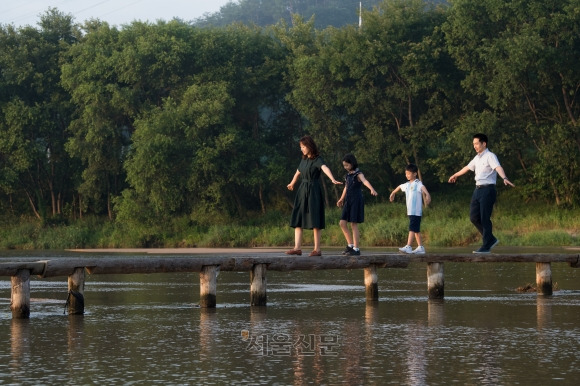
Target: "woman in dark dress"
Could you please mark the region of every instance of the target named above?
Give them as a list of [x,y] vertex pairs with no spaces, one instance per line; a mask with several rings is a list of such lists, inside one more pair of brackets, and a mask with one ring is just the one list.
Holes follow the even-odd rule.
[[320,239],[321,241],[321,230],[325,228],[325,214],[323,196],[320,180],[321,171],[325,173],[334,184],[342,184],[342,182],[335,180],[331,171],[324,163],[323,159],[319,154],[316,144],[310,136],[304,136],[299,141],[302,154],[302,159],[294,176],[287,188],[292,191],[300,176],[302,177],[300,185],[298,186],[291,218],[290,226],[295,228],[295,243],[294,248],[286,252],[286,254],[293,255],[301,255],[302,233],[302,229],[313,229],[314,235],[314,249],[309,256],[321,256]]

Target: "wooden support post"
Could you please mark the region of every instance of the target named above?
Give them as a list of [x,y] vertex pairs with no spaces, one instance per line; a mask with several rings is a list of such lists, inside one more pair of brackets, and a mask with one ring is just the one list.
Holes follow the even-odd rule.
[[250,280],[251,284],[250,293],[250,300],[251,306],[266,306],[267,302],[267,291],[266,293],[267,283],[266,277],[267,265],[265,264],[254,264],[250,273]]
[[379,298],[378,289],[378,285],[377,264],[371,264],[366,268],[364,268],[364,277],[366,300],[369,301],[377,301]]
[[553,292],[552,287],[552,282],[551,263],[536,263],[536,275],[537,295],[552,295]]
[[84,267],[77,267],[72,274],[68,276],[68,289],[69,293],[67,301],[68,307],[68,315],[80,315],[84,314],[84,293],[85,275],[85,271]]
[[428,263],[427,269],[428,289],[428,295],[429,299],[444,299],[444,263]]
[[28,319],[30,315],[30,272],[27,268],[16,271],[16,275],[11,277],[11,304],[10,306],[13,318],[20,319]]
[[203,266],[200,273],[200,308],[216,308],[217,278],[219,271],[219,266],[212,265],[210,266]]

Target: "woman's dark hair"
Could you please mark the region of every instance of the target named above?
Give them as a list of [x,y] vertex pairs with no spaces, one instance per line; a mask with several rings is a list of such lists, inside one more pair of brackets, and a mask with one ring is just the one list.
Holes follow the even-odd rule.
[[413,173],[418,173],[418,167],[414,164],[411,163],[406,166],[405,170],[410,172]]
[[299,143],[303,145],[309,149],[309,156],[303,154],[303,158],[307,158],[313,159],[319,156],[319,151],[316,144],[310,135],[304,135],[299,141]]
[[357,169],[358,167],[358,163],[355,156],[353,154],[349,153],[343,157],[342,161],[352,165],[353,170]]

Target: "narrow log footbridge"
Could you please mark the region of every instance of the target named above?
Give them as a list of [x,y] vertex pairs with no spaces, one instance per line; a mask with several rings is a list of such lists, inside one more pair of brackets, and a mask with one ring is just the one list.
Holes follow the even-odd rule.
[[538,295],[552,295],[551,263],[567,263],[574,268],[580,268],[580,254],[490,254],[486,255],[466,254],[435,254],[413,255],[393,253],[371,253],[359,256],[326,255],[318,257],[298,256],[294,257],[276,253],[254,252],[256,253],[228,253],[205,255],[173,255],[138,257],[121,255],[112,257],[84,257],[80,258],[56,257],[45,260],[10,261],[5,258],[0,260],[0,276],[11,276],[11,309],[13,318],[30,318],[30,279],[33,274],[41,278],[68,276],[68,289],[69,293],[68,314],[84,314],[84,291],[86,274],[120,274],[186,272],[198,272],[200,279],[200,307],[207,308],[216,307],[217,277],[220,271],[250,272],[250,305],[255,306],[265,306],[267,302],[267,285],[266,274],[267,270],[278,271],[343,269],[363,269],[366,300],[378,300],[378,280],[377,269],[382,268],[407,268],[410,263],[427,263],[427,287],[429,299],[442,299],[444,295],[444,262],[464,263],[491,262],[500,263],[513,262],[536,263],[536,282]]

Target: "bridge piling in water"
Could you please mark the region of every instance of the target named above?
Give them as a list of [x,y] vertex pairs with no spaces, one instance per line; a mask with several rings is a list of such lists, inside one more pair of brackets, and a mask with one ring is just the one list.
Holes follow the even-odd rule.
[[15,319],[28,319],[30,314],[30,271],[26,269],[19,269],[14,276],[11,277],[11,299],[10,306],[12,313],[12,317]]
[[208,266],[203,266],[200,273],[200,301],[199,306],[202,308],[215,308],[217,303],[217,278],[219,271],[219,266],[215,265]]
[[84,314],[84,296],[85,274],[85,267],[77,267],[72,274],[68,276],[68,287],[69,295],[67,300],[68,308],[68,315],[80,315]]
[[537,289],[536,290],[538,295],[544,295],[548,296],[553,294],[552,280],[551,263],[541,263],[537,262],[536,265],[536,285]]
[[377,265],[372,263],[370,266],[364,269],[364,277],[366,300],[369,301],[377,301],[379,298],[378,286],[378,282]]
[[13,319],[24,319],[30,316],[30,275],[36,275],[42,278],[61,276],[68,276],[69,298],[67,302],[69,314],[84,314],[84,302],[85,271],[91,274],[123,274],[177,272],[199,272],[200,284],[200,309],[215,309],[217,304],[217,278],[220,271],[248,271],[250,275],[250,306],[267,306],[267,270],[282,271],[342,269],[364,269],[365,298],[371,302],[379,300],[378,287],[378,268],[406,268],[411,263],[427,263],[427,283],[429,300],[444,299],[444,262],[467,263],[485,262],[490,263],[523,262],[536,264],[536,276],[537,294],[543,296],[552,296],[552,279],[551,262],[566,262],[573,268],[580,268],[580,254],[501,254],[479,255],[442,254],[407,255],[396,253],[377,253],[354,257],[338,255],[328,255],[317,257],[291,257],[270,253],[257,253],[250,255],[238,253],[224,255],[141,257],[132,257],[122,256],[99,258],[86,257],[80,258],[63,257],[39,261],[7,261],[0,258],[0,276],[10,276],[12,286],[11,301],[10,305]]
[[429,299],[444,299],[444,263],[427,263],[427,277],[428,295]]
[[267,306],[267,282],[266,278],[267,264],[255,264],[250,272],[250,302],[251,306]]

